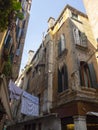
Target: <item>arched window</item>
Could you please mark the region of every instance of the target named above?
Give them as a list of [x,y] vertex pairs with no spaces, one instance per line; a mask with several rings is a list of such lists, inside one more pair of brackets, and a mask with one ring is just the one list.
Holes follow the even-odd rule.
[[60,36],[61,42],[61,50],[62,52],[65,48],[65,38],[64,34],[61,34],[61,38]]
[[58,69],[58,92],[62,92],[67,89],[68,89],[68,77],[67,66],[65,65],[60,69]]
[[87,37],[84,32],[81,32],[78,28],[74,28],[73,31],[74,40],[75,44],[83,47],[87,47]]
[[58,52],[59,56],[65,49],[66,44],[65,46],[66,43],[65,42],[65,38],[64,34],[61,34],[60,39],[58,43]]
[[75,44],[80,45],[80,34],[79,36],[80,32],[77,28],[74,28],[73,31],[73,33]]
[[90,64],[85,63],[87,62],[81,61],[80,62],[80,76],[81,86],[88,87],[89,88],[90,87],[94,87],[94,88],[98,87],[98,84],[97,83],[95,71],[92,63]]

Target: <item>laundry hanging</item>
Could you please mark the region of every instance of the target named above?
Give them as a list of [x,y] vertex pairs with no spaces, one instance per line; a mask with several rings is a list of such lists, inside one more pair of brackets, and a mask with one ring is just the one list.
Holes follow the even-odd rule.
[[10,99],[16,99],[16,100],[20,99],[20,96],[23,92],[24,91],[20,88],[16,86],[18,85],[14,85],[16,84],[11,80],[10,79],[9,85],[10,95]]
[[30,116],[39,116],[39,101],[38,97],[36,97],[24,91],[22,97],[21,111],[22,114]]

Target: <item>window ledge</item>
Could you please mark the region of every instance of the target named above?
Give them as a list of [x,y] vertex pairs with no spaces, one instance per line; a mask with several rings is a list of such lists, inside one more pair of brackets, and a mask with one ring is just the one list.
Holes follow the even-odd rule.
[[58,92],[58,96],[61,97],[64,95],[64,96],[68,94],[69,92],[70,94],[70,89],[67,89],[61,92]]
[[91,88],[81,87],[81,90],[83,90],[91,92],[96,92],[96,89],[95,88]]
[[72,19],[82,24],[83,24],[81,21],[72,17],[70,18]]
[[84,50],[82,51],[88,50],[88,46],[84,46],[76,44],[76,48],[79,49]]

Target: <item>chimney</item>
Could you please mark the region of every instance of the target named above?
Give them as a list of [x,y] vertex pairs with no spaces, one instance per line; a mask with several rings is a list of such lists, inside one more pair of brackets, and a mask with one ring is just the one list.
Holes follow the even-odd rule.
[[29,50],[28,54],[28,58],[27,65],[29,65],[34,55],[34,51],[33,50]]
[[55,23],[55,19],[52,17],[50,17],[48,21],[48,28],[49,28],[53,27]]

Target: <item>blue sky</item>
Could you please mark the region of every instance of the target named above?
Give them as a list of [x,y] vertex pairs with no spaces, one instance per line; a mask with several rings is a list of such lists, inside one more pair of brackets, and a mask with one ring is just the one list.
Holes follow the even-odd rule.
[[30,15],[30,19],[29,21],[27,33],[25,43],[23,54],[21,66],[21,69],[24,68],[24,67],[26,64],[28,56],[28,51],[31,50],[36,51],[41,43],[42,39],[43,33],[46,33],[48,26],[47,22],[49,18],[50,17],[54,17],[56,20],[66,5],[68,4],[85,13],[84,5],[83,4],[82,0],[32,0],[32,5]]

